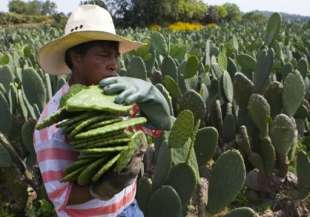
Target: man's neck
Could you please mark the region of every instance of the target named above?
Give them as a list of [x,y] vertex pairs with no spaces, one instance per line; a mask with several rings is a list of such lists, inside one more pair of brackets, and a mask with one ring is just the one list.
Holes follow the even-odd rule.
[[76,84],[81,84],[86,85],[85,82],[79,75],[80,74],[74,71],[73,70],[71,74],[68,82],[69,86]]

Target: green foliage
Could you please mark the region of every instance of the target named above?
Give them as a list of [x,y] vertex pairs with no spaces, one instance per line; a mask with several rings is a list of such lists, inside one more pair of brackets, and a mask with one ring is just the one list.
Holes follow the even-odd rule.
[[51,15],[56,13],[57,6],[56,3],[53,2],[49,0],[44,1],[44,2],[36,0],[29,1],[27,2],[20,0],[11,0],[8,5],[9,9],[9,11],[15,13],[19,14],[36,15]]

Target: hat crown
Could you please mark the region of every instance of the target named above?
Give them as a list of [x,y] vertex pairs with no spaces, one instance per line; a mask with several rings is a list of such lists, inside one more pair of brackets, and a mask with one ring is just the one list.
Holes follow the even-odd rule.
[[72,13],[68,19],[67,23],[65,27],[65,35],[67,35],[74,32],[87,31],[98,31],[116,34],[114,25],[113,20],[109,12],[105,9],[96,5],[82,5],[72,12]]

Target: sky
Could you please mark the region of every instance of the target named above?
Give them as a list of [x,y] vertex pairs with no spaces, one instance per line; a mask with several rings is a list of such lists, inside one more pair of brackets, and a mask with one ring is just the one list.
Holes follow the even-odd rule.
[[[220,5],[227,2],[234,3],[238,5],[242,12],[248,12],[254,10],[262,10],[282,12],[307,16],[310,16],[310,5],[309,0],[203,0],[207,3],[213,5]],[[80,0],[53,0],[57,5],[58,11],[66,13],[66,14],[71,11],[79,5]],[[7,7],[9,0],[0,0],[0,11],[7,11],[9,7]]]

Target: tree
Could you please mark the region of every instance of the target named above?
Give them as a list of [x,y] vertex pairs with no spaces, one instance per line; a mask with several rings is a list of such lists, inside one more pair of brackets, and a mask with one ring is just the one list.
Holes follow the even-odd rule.
[[230,3],[225,3],[223,6],[226,8],[227,12],[226,20],[229,21],[240,21],[241,19],[241,13],[239,8],[236,4]]
[[90,4],[94,4],[104,8],[107,9],[107,6],[104,1],[100,0],[85,0],[87,1],[82,1],[81,0],[80,5]]
[[218,23],[219,21],[219,13],[218,6],[209,6],[208,9],[208,11],[204,21],[207,23]]
[[24,2],[20,0],[11,0],[8,5],[9,11],[10,12],[20,14],[25,14],[27,10],[27,4]]
[[42,3],[38,0],[33,0],[27,3],[27,7],[26,14],[29,15],[37,15],[41,14],[42,8]]
[[43,4],[42,2],[41,14],[46,15],[52,15],[56,14],[56,11],[57,7],[56,3],[53,2],[49,0],[45,1]]

